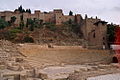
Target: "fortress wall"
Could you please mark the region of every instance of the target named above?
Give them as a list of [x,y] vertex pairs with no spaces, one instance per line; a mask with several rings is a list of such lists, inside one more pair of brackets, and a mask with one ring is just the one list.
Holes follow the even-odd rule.
[[55,13],[55,19],[56,23],[55,21],[56,25],[62,25],[60,24],[64,21],[62,20],[63,14],[61,13]]
[[73,22],[75,20],[75,16],[63,16],[62,19],[63,22],[69,21],[71,19]]
[[53,22],[54,20],[54,13],[44,13],[44,21],[47,22]]
[[39,19],[43,20],[44,23],[45,21],[44,13],[40,13],[39,18]]
[[26,24],[28,17],[29,19],[32,15],[33,18],[33,14],[30,15],[29,13],[23,13],[23,19],[25,24]]
[[104,44],[104,46],[107,45],[106,42],[107,41],[106,36],[107,36],[106,33],[107,29],[106,24],[104,25],[100,23],[99,22],[98,26],[96,26],[94,30],[96,31],[89,33],[89,38],[88,36],[89,40],[89,45],[98,46],[100,46],[98,47],[102,49]]
[[[64,22],[69,21],[69,19],[73,20],[74,21],[75,20],[75,16],[64,15],[62,10],[60,9],[55,9],[54,11],[46,13],[42,12],[38,10],[36,10],[34,14],[24,13],[23,14],[24,21],[26,24],[27,18],[35,19],[34,18],[43,20],[43,22],[51,22],[57,24],[55,25],[60,25]],[[6,21],[10,21],[11,17],[14,16],[17,18],[15,24],[18,24],[19,26],[20,19],[20,15],[22,15],[22,14],[18,12],[5,11],[0,13],[0,18],[1,16],[5,17],[5,18]],[[80,16],[81,15],[76,15],[79,16],[79,18],[77,16],[77,19],[80,19]],[[80,20],[77,20],[79,21],[78,24],[79,22],[80,24]]]
[[86,21],[85,26],[86,24],[85,28],[86,27],[85,31],[86,29],[86,36],[88,39],[88,34],[93,30],[95,30],[96,25],[95,27],[94,23],[100,20],[96,19],[93,19],[89,18],[87,19],[86,19],[85,23]]
[[10,21],[12,16],[13,16],[13,12],[12,12],[6,11],[8,12],[4,12],[5,16],[5,20],[7,21]]
[[17,17],[16,18],[15,24],[19,26],[20,20],[20,16],[22,15],[18,14],[14,14],[13,16]]

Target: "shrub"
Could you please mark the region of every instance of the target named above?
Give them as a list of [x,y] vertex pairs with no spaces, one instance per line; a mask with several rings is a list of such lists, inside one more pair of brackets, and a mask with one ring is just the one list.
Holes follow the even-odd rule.
[[16,28],[17,29],[11,29],[10,32],[13,33],[21,33],[22,31],[21,30]]
[[51,23],[44,23],[45,27],[51,30],[51,31],[55,31],[56,29],[56,28],[55,24]]
[[6,20],[0,19],[0,29],[3,29],[7,27],[8,26],[8,22],[4,21]]
[[0,33],[2,38],[8,40],[12,40],[16,38],[16,34],[11,32],[7,30],[3,31]]
[[25,36],[23,40],[23,42],[29,43],[33,43],[34,41],[32,37],[26,36]]

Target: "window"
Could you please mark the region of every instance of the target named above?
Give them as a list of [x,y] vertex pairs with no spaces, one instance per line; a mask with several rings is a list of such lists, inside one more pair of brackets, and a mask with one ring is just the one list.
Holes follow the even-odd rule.
[[1,16],[1,19],[5,20],[5,16]]
[[93,38],[97,37],[96,36],[95,33],[94,31]]
[[103,39],[104,40],[105,40],[104,36]]

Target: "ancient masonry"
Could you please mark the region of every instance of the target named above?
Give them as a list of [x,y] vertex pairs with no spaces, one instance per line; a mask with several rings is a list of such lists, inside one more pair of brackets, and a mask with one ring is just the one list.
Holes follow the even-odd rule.
[[[20,21],[20,16],[23,15],[24,21],[24,22],[28,21],[26,20],[31,18],[32,19],[36,19],[43,20],[43,22],[51,22],[57,24],[55,25],[59,25],[63,23],[64,22],[68,21],[69,19],[74,20],[75,18],[75,16],[72,16],[64,15],[62,10],[60,9],[55,9],[54,11],[50,12],[41,12],[40,10],[36,10],[34,13],[34,14],[27,13],[23,12],[25,13],[20,13],[19,11],[11,12],[13,11],[8,11],[0,12],[0,18],[7,20],[5,21],[10,21],[11,17],[14,16],[17,18],[15,24],[18,25],[19,25]],[[78,17],[81,17],[81,15],[79,14],[75,15]]]
[[20,16],[23,15],[23,19],[25,24],[27,21],[27,19],[36,19],[43,20],[44,23],[51,22],[49,23],[53,23],[57,25],[60,25],[65,22],[70,20],[75,21],[78,25],[79,23],[80,30],[83,34],[84,39],[85,41],[84,46],[90,47],[89,46],[91,47],[89,48],[101,48],[99,49],[103,48],[104,45],[106,49],[107,47],[106,33],[107,31],[107,22],[103,21],[99,19],[97,19],[97,16],[95,19],[91,18],[89,18],[86,16],[84,20],[80,14],[72,15],[74,16],[64,15],[62,10],[60,9],[56,9],[50,12],[42,12],[39,10],[37,10],[33,13],[35,14],[25,13],[27,12],[21,13],[19,11],[11,12],[13,11],[8,11],[0,12],[0,18],[4,19],[6,21],[10,21],[12,16],[15,16],[17,18],[15,22],[15,25],[18,26],[19,26],[20,20]]
[[24,56],[17,50],[17,45],[14,44],[9,41],[4,40],[0,40],[0,62],[4,62],[9,61],[7,62],[12,62],[16,61],[17,58],[20,58]]

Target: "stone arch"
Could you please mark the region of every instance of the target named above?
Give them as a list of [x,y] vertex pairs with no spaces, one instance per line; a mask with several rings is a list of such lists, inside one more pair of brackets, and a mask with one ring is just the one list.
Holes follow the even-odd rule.
[[113,63],[118,63],[118,58],[114,56],[112,60]]

